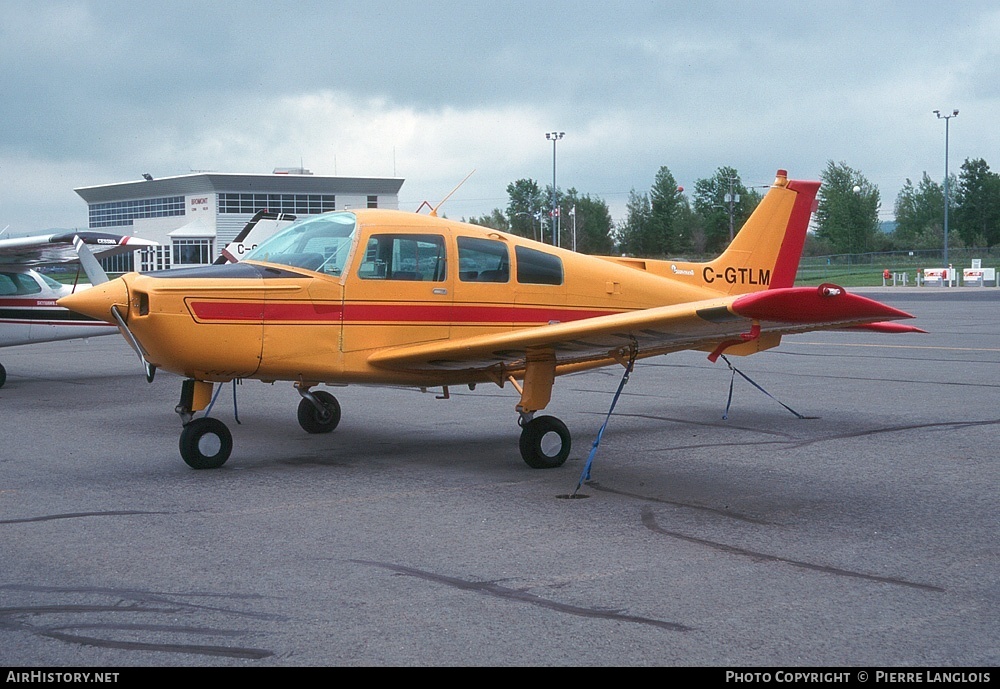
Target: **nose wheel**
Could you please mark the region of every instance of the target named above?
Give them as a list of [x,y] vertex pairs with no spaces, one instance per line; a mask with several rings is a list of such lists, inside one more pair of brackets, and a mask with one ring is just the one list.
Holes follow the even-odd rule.
[[569,430],[563,422],[556,417],[548,416],[541,416],[522,423],[522,430],[519,444],[522,457],[531,468],[544,469],[560,467],[567,459],[571,448],[571,438]]
[[191,421],[183,427],[179,443],[180,452],[184,461],[193,469],[212,469],[220,467],[229,459],[233,446],[232,436],[227,426],[216,418],[208,417],[203,417]]

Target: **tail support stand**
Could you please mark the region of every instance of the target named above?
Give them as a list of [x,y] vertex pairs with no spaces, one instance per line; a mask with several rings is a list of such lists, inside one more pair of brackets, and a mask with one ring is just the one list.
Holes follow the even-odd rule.
[[584,481],[590,480],[590,470],[598,448],[611,416],[623,390],[634,368],[634,364],[638,354],[638,346],[635,338],[631,338],[631,343],[629,347],[627,363],[625,363],[625,371],[613,399],[606,417],[596,437],[574,492],[569,496],[570,500],[585,497],[585,495],[577,495]]

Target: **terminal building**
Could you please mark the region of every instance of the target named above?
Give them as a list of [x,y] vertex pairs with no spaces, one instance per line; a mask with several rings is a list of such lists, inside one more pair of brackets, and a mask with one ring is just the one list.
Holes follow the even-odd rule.
[[105,268],[111,272],[146,271],[210,264],[258,211],[292,214],[298,218],[330,211],[357,208],[398,208],[398,193],[404,180],[399,178],[364,178],[313,175],[309,170],[277,168],[272,174],[249,174],[202,172],[156,179],[147,174],[142,180],[77,188],[76,192],[88,205],[88,228],[136,236],[160,242],[158,249],[117,256],[109,260]]

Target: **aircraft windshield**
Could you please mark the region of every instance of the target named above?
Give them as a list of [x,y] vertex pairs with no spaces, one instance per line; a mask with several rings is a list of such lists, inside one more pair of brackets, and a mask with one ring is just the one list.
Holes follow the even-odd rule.
[[347,212],[334,212],[310,217],[296,222],[266,240],[247,255],[245,259],[268,262],[302,268],[339,276],[344,268],[356,228],[356,216]]

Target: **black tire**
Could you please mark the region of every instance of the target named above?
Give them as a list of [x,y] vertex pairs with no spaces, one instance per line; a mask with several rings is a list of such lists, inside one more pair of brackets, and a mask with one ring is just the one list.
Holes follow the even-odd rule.
[[5,368],[1,365],[0,366],[0,388],[2,388],[6,380],[6,372]]
[[523,425],[519,443],[522,457],[531,468],[542,469],[557,468],[565,462],[569,455],[571,447],[571,438],[569,430],[563,422],[557,418],[550,416],[540,416]]
[[218,468],[225,464],[231,453],[233,445],[231,433],[225,424],[217,419],[208,417],[204,417],[192,421],[183,427],[179,444],[181,456],[190,467],[197,470]]
[[323,390],[311,393],[321,402],[326,411],[322,412],[310,401],[304,398],[300,400],[297,411],[298,424],[308,433],[315,434],[332,432],[338,425],[341,418],[341,410],[338,400],[331,394]]

